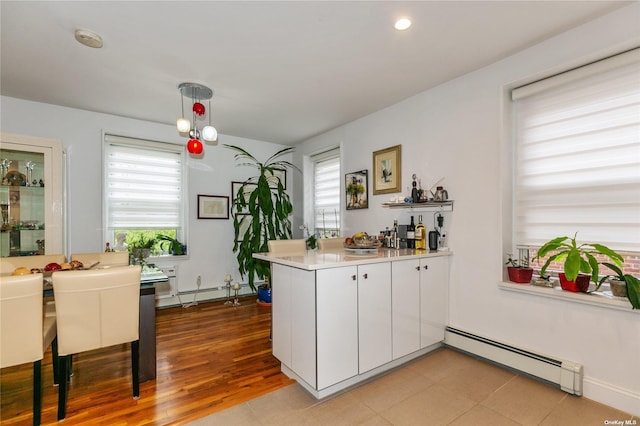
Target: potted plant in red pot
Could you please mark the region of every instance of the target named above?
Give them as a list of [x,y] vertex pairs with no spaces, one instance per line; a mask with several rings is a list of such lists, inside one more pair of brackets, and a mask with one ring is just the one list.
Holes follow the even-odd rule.
[[595,258],[594,254],[603,255],[620,267],[623,262],[623,257],[619,254],[607,247],[603,245],[595,243],[577,244],[576,240],[577,232],[573,238],[565,236],[552,239],[543,245],[539,250],[534,260],[542,258],[553,251],[556,254],[549,256],[541,270],[541,275],[545,275],[547,269],[551,263],[564,261],[563,273],[559,273],[560,284],[563,290],[578,292],[584,292],[588,291],[590,280],[597,284],[599,277],[599,261]]
[[528,260],[527,258],[523,259],[519,263],[519,261],[513,258],[509,253],[507,261],[505,264],[510,266],[507,267],[509,280],[516,283],[529,284],[531,281],[533,273],[533,268],[529,267]]

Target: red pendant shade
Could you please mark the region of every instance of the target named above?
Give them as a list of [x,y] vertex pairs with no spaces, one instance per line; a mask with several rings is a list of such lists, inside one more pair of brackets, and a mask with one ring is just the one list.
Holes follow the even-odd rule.
[[197,139],[190,139],[187,143],[187,151],[191,154],[196,154],[194,155],[201,154],[203,151],[203,145],[201,141]]
[[195,102],[192,108],[194,113],[198,116],[203,116],[205,113],[205,107],[202,103],[198,102]]

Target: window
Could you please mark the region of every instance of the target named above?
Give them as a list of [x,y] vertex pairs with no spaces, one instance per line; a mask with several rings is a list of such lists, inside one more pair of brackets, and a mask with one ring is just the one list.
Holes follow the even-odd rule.
[[333,150],[312,156],[314,183],[313,187],[314,225],[315,232],[322,238],[340,237],[340,152],[338,148]]
[[159,234],[167,235],[183,242],[185,231],[185,209],[183,197],[185,190],[183,146],[105,134],[104,142],[104,199],[105,241],[113,242],[116,250],[125,250],[132,242],[155,238]]
[[640,252],[640,48],[524,86],[513,90],[516,144],[514,162],[514,244],[519,247],[537,247],[554,237],[579,232],[578,240],[599,242],[621,252]]

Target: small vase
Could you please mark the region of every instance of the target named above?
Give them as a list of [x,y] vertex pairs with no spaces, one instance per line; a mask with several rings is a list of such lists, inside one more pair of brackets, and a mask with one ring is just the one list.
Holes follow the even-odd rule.
[[567,280],[564,273],[559,273],[559,278],[562,289],[567,291],[576,292],[584,292],[588,291],[591,275],[579,274],[575,280],[576,281],[571,281]]

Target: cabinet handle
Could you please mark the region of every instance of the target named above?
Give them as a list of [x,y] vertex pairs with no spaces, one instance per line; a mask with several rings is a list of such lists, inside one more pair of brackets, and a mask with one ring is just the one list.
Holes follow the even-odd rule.
[[424,265],[423,267],[426,271],[428,269],[428,265]]
[[352,275],[352,280],[356,280],[357,278],[357,276],[356,275]]
[[419,271],[420,269],[419,265],[418,267],[417,265],[416,270]]
[[363,278],[366,279],[368,278],[368,274],[366,272],[364,275],[363,273]]

